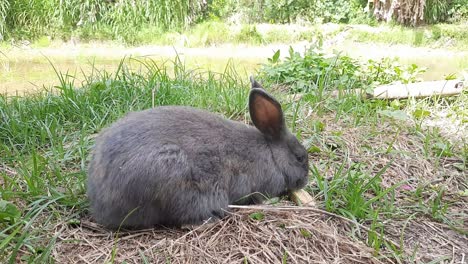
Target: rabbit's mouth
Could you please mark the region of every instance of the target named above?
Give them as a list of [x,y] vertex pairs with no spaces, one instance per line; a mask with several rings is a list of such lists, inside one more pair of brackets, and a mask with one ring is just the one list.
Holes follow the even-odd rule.
[[290,177],[287,175],[286,174],[287,184],[287,192],[294,191],[304,188],[307,185],[308,181],[307,177],[299,178],[294,179],[294,177]]
[[300,178],[295,181],[295,186],[296,190],[304,188],[307,184],[308,182],[307,177],[303,178]]

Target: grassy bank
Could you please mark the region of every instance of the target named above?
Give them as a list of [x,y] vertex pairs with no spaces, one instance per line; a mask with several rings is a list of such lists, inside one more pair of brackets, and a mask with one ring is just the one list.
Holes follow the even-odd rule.
[[204,47],[229,43],[255,45],[264,45],[278,43],[293,43],[301,41],[311,41],[319,43],[325,43],[329,41],[343,40],[370,43],[382,43],[391,45],[400,44],[416,47],[443,48],[461,50],[468,50],[468,28],[466,24],[441,24],[415,28],[409,28],[396,25],[381,25],[373,26],[358,24],[335,24],[331,23],[314,25],[310,24],[301,25],[297,24],[284,25],[266,24],[243,24],[235,25],[217,21],[208,21],[196,25],[185,31],[173,31],[163,32],[149,28],[136,33],[132,41],[137,44],[148,44],[171,45],[176,44],[189,47]]
[[[363,86],[375,82],[388,82],[391,78],[403,80],[403,75],[393,76],[387,66],[379,70],[373,70],[348,58],[327,58],[311,52],[307,57],[297,55],[290,61],[282,61],[276,56],[270,57],[270,64],[258,72],[268,89],[281,99],[289,126],[308,148],[311,162],[309,192],[316,197],[319,207],[357,222],[368,230],[351,230],[349,235],[366,242],[375,254],[404,262],[452,258],[456,262],[466,250],[466,218],[468,213],[466,177],[467,159],[466,135],[446,137],[442,129],[429,123],[443,111],[449,114],[444,121],[456,120],[466,124],[468,98],[466,93],[454,98],[398,101],[368,100],[352,95],[334,97],[330,95],[331,87],[346,89],[356,84]],[[188,69],[178,60],[163,66],[149,59],[133,61],[133,67],[127,67],[129,62],[124,60],[115,71],[96,71],[86,74],[82,89],[75,89],[72,75],[57,74],[60,84],[54,91],[46,90],[27,97],[12,97],[0,96],[0,195],[0,261],[49,262],[57,257],[56,247],[65,242],[79,248],[82,241],[64,240],[60,238],[75,231],[88,216],[85,188],[87,159],[96,133],[129,111],[138,110],[160,105],[189,105],[208,109],[233,119],[247,120],[246,100],[248,93],[248,82],[229,64],[222,73],[217,73]],[[456,248],[428,243],[422,232],[430,232],[432,237],[448,239]],[[301,67],[307,67],[308,63],[319,64],[324,67],[314,67],[313,76],[301,75]],[[296,102],[288,99],[287,94],[298,89],[307,94]],[[335,81],[337,72],[344,72],[346,77]],[[435,224],[438,228],[436,233],[429,228]]]
[[468,50],[468,28],[467,24],[461,24],[457,25],[451,24],[440,24],[417,28],[407,28],[395,25],[396,26],[385,26],[373,27],[371,28],[366,26],[362,27],[356,27],[351,29],[349,39],[355,41],[371,43],[400,44],[418,47],[441,48],[453,48],[461,50]]
[[283,43],[295,43],[303,41],[319,43],[320,44],[341,41],[371,43],[381,43],[391,45],[400,44],[415,47],[440,48],[460,50],[468,50],[468,30],[466,24],[441,24],[415,28],[409,28],[396,25],[382,25],[372,26],[360,24],[336,24],[330,23],[313,25],[308,23],[302,24],[270,24],[266,23],[254,24],[235,24],[214,20],[199,23],[186,29],[178,30],[167,30],[154,26],[148,26],[138,30],[132,31],[132,36],[128,38],[113,38],[102,34],[98,31],[89,32],[89,34],[78,34],[64,40],[58,40],[46,35],[41,36],[31,42],[26,41],[11,41],[2,43],[4,49],[10,45],[21,46],[29,45],[34,48],[42,48],[61,43],[70,43],[76,45],[82,43],[105,42],[110,41],[119,45],[123,44],[128,46],[149,45],[168,45],[182,47],[204,47],[217,46],[225,44],[238,44],[256,46]]

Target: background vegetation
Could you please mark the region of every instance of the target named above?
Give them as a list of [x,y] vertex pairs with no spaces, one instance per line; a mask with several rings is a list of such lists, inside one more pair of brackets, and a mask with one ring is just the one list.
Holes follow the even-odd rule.
[[[373,23],[371,12],[365,13],[364,8],[368,2],[364,0],[334,0],[330,1],[322,0],[313,1],[303,0],[290,1],[286,0],[211,0],[207,1],[191,0],[177,0],[173,1],[159,0],[5,0],[0,2],[0,40],[17,39],[34,39],[45,36],[67,40],[73,36],[85,39],[114,39],[135,42],[141,32],[156,35],[172,30],[180,32],[189,26],[202,22],[217,20],[239,23],[295,23],[299,22],[320,23],[332,22],[339,23]],[[468,14],[468,0],[452,0],[448,1],[428,0],[424,12],[424,18],[426,23],[453,22],[465,22]]]

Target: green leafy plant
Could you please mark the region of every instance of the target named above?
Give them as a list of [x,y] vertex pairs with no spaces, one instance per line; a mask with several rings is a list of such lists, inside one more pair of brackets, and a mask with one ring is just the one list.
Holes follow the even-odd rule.
[[254,220],[260,221],[264,219],[264,214],[260,212],[255,212],[257,213],[253,213],[249,215],[250,218]]
[[294,92],[300,91],[305,92],[320,89],[330,90],[337,89],[365,88],[372,84],[386,84],[397,81],[408,83],[418,81],[418,76],[426,70],[414,64],[406,66],[399,64],[396,59],[383,58],[379,61],[372,60],[362,63],[353,58],[335,53],[333,54],[326,54],[317,47],[311,46],[305,50],[302,54],[290,48],[289,55],[284,60],[280,60],[280,51],[276,52],[261,69],[262,77],[269,82],[287,85]]
[[429,201],[430,212],[432,217],[435,219],[442,221],[443,220],[448,209],[448,204],[443,200],[445,191],[442,187],[441,189],[437,190],[437,192],[434,198]]
[[447,20],[449,14],[449,10],[451,5],[451,1],[441,0],[426,0],[425,2],[424,15],[424,20],[429,23],[432,23],[443,22]]
[[468,5],[466,0],[452,0],[454,1],[450,1],[450,6],[447,12],[448,19],[448,22],[455,23],[462,23],[468,19]]

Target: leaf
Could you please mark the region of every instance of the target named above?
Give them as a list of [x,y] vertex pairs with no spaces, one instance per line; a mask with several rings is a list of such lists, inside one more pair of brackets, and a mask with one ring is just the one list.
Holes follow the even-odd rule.
[[271,205],[279,203],[281,199],[278,197],[274,197],[272,198],[271,198],[265,201],[264,203],[267,204]]
[[409,119],[409,117],[404,111],[398,110],[379,110],[378,113],[385,116],[395,119],[403,121],[405,121]]
[[274,54],[272,58],[272,62],[271,60],[272,63],[277,63],[279,60],[280,54],[280,50],[277,50]]
[[413,114],[414,117],[419,119],[430,116],[431,112],[426,110],[420,109],[418,109],[414,111]]
[[457,78],[455,73],[452,73],[448,75],[445,77],[445,80],[455,80]]
[[14,222],[19,218],[21,214],[20,212],[15,205],[9,202],[4,200],[0,200],[0,222],[6,221],[10,222]]
[[301,235],[305,237],[305,238],[309,238],[311,235],[309,231],[305,229],[301,229],[300,231]]
[[264,214],[260,212],[255,212],[257,213],[253,213],[249,215],[250,218],[254,220],[260,221],[264,219]]
[[324,130],[325,126],[326,125],[322,122],[317,120],[313,122],[313,126],[315,131],[320,132]]
[[67,221],[67,223],[68,225],[75,226],[79,225],[81,222],[79,219],[73,218]]
[[289,54],[290,58],[293,58],[295,54],[295,52],[292,46],[290,46],[289,49]]
[[283,257],[282,260],[282,264],[286,264],[287,263],[288,255],[287,251],[284,251]]
[[393,100],[390,104],[390,105],[394,110],[398,110],[401,109],[402,105],[400,101],[398,100]]
[[446,144],[442,142],[438,142],[433,145],[433,149],[437,154],[438,156],[442,156],[449,157],[453,156],[453,154],[450,147]]
[[321,151],[322,150],[318,147],[314,145],[312,146],[308,149],[308,153],[320,153]]
[[[462,163],[454,163],[452,166],[456,168],[456,169],[460,171],[464,171],[465,169],[465,165]],[[468,197],[468,192],[467,194]],[[468,189],[466,190],[468,191]]]

